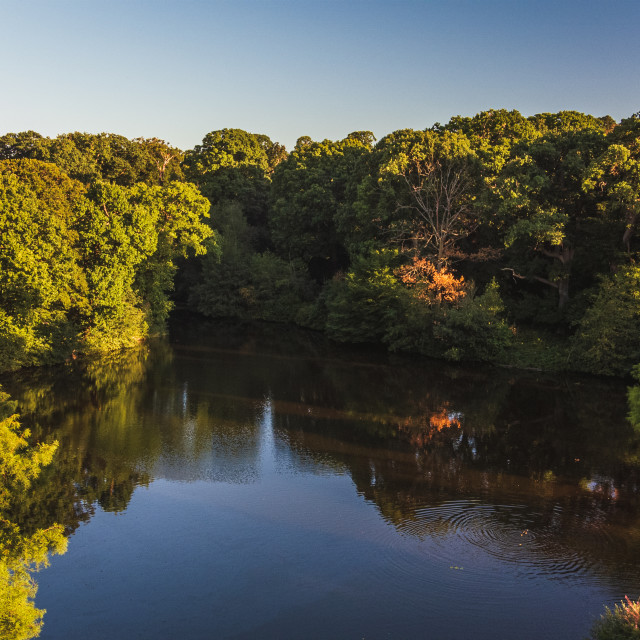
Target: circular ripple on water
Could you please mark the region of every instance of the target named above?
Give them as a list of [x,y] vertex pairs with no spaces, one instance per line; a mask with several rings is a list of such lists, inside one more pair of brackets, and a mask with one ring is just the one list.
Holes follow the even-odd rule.
[[[588,571],[591,575],[602,554],[624,556],[625,541],[612,535],[604,522],[597,519],[586,521],[578,514],[564,513],[558,506],[549,513],[536,513],[524,505],[493,505],[471,500],[460,500],[415,509],[410,516],[395,520],[395,525],[404,535],[420,541],[411,554],[427,554],[434,562],[449,563],[455,568],[459,565],[461,557],[475,558],[475,563],[489,570],[493,559],[493,566],[503,563],[517,565],[518,571],[531,578],[542,577],[554,579],[584,576]],[[401,571],[409,560],[402,555],[394,557],[388,568],[392,571]]]

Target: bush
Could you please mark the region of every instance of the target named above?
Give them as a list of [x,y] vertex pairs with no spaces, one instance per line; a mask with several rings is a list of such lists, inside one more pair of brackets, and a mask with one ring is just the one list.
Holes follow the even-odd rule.
[[442,311],[442,315],[434,329],[434,335],[445,347],[444,355],[447,359],[488,361],[500,356],[512,341],[513,335],[509,327],[501,315],[504,309],[497,283],[493,280],[482,295],[475,297],[470,294],[461,299],[458,305]]
[[327,312],[326,331],[330,338],[343,342],[378,342],[382,341],[390,326],[397,317],[399,305],[399,299],[402,287],[396,278],[390,265],[396,256],[396,252],[386,251],[374,251],[369,256],[355,258],[351,271],[343,278],[336,278],[325,287],[325,301]]
[[572,360],[575,367],[586,372],[609,375],[628,375],[632,366],[640,361],[640,267],[633,266],[622,269],[612,276],[603,279],[590,307],[578,324],[578,330],[572,342]]
[[615,604],[613,611],[607,607],[605,612],[597,622],[593,626],[589,638],[591,640],[640,640],[640,631],[639,627],[640,619],[640,602],[635,602],[626,597],[620,604]]
[[292,322],[297,318],[303,304],[312,298],[312,284],[308,276],[303,262],[298,260],[286,261],[269,252],[261,254],[254,254],[251,259],[251,283],[249,290],[251,301],[251,314],[253,318],[278,322]]

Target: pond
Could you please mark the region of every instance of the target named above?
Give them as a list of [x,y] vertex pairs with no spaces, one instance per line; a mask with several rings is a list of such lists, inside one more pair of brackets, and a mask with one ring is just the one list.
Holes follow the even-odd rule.
[[639,438],[626,420],[626,384],[488,367],[462,367],[329,343],[317,334],[269,325],[244,327],[177,319],[169,338],[97,361],[80,361],[1,378],[0,383],[18,402],[23,421],[41,441],[55,438],[61,443],[54,462],[44,471],[19,521],[27,529],[63,523],[69,536],[68,550],[37,575],[36,606],[46,609],[42,639],[293,638],[582,639],[603,609],[627,595],[637,597],[640,583]]

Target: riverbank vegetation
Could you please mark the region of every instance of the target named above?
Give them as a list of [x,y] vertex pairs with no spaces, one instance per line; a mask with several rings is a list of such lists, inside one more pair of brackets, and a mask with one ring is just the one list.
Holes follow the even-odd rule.
[[184,153],[155,138],[131,140],[111,134],[66,134],[50,140],[30,131],[0,137],[0,369],[11,369],[126,346],[162,329],[171,306],[176,303],[208,316],[293,323],[322,331],[336,341],[381,343],[392,349],[452,360],[483,360],[514,366],[626,376],[640,360],[640,278],[638,228],[640,216],[640,118],[637,114],[620,122],[570,111],[524,117],[516,111],[493,110],[424,129],[396,131],[377,141],[369,131],[354,132],[340,141],[299,139],[291,152],[266,136],[233,129],[210,132],[197,147]]
[[631,600],[627,597],[619,604],[615,604],[613,609],[605,608],[605,612],[598,621],[594,624],[589,637],[592,640],[631,640],[640,638],[640,602]]

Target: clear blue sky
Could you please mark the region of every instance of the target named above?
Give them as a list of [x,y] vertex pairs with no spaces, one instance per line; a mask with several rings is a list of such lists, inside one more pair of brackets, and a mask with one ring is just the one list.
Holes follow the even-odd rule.
[[265,134],[291,148],[298,137],[341,139],[353,130],[371,130],[378,138],[398,128],[424,128],[457,114],[470,115],[489,108],[517,109],[524,114],[573,109],[596,115],[608,114],[618,120],[640,110],[640,0],[621,1],[445,0],[436,1],[280,0],[126,0],[0,0],[1,59],[0,133],[32,129],[49,136],[72,131],[120,133],[128,137],[159,137],[183,149],[193,148],[208,131],[234,127]]

